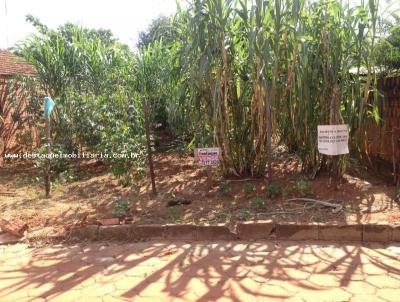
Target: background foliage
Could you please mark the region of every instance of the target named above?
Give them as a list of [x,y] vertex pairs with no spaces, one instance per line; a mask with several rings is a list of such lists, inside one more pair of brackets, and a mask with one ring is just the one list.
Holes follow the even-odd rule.
[[118,177],[128,173],[132,165],[139,167],[143,166],[144,143],[143,120],[140,97],[135,89],[135,78],[132,73],[138,61],[135,56],[126,45],[120,44],[108,30],[90,30],[68,23],[55,30],[49,29],[38,20],[28,15],[27,19],[35,25],[39,33],[31,36],[20,44],[18,50],[37,69],[42,95],[50,95],[56,102],[55,112],[52,119],[52,135],[54,145],[62,145],[67,152],[88,151],[94,153],[111,154],[125,154],[129,155],[127,159],[104,158],[112,164],[112,170]]
[[[373,117],[379,123],[378,97],[374,68],[378,63],[398,68],[391,60],[395,55],[398,44],[398,26],[393,26],[387,38],[376,41],[377,34],[381,31],[378,20],[378,0],[354,2],[319,0],[276,0],[272,1],[252,0],[195,0],[171,18],[161,17],[155,20],[145,32],[141,33],[137,50],[133,51],[116,40],[109,31],[85,29],[68,23],[55,30],[49,29],[33,16],[27,18],[39,31],[20,44],[18,51],[37,68],[42,90],[56,100],[57,108],[53,120],[53,135],[55,144],[61,144],[71,153],[82,149],[108,153],[134,153],[134,159],[119,160],[109,159],[117,176],[129,175],[130,167],[141,168],[144,162],[143,100],[149,103],[152,127],[163,126],[175,136],[190,137],[189,147],[219,146],[223,152],[221,169],[224,175],[263,176],[273,156],[273,146],[283,144],[301,159],[303,170],[314,177],[322,168],[339,177],[346,167],[347,157],[329,158],[320,154],[317,149],[317,124],[346,124],[350,125],[351,149],[353,154],[361,153],[365,144],[366,120]],[[391,46],[390,58],[375,55],[383,52],[388,42]]]

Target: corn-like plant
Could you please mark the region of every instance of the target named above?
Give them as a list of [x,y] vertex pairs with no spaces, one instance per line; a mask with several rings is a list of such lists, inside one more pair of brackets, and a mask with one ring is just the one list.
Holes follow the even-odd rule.
[[224,175],[261,176],[270,170],[274,142],[284,144],[301,159],[303,171],[315,176],[320,169],[325,169],[340,177],[346,166],[347,156],[329,157],[319,154],[317,147],[317,126],[323,124],[350,124],[351,152],[359,152],[365,149],[366,118],[379,120],[378,99],[376,84],[374,50],[378,26],[378,1],[321,0],[193,0],[171,20],[163,20],[165,37],[151,34],[135,55],[102,32],[85,31],[71,25],[63,27],[61,32],[51,31],[41,24],[37,25],[40,34],[27,41],[21,51],[37,68],[44,90],[50,93],[58,102],[55,128],[74,145],[94,145],[106,151],[114,150],[120,145],[123,151],[134,145],[136,154],[142,154],[142,132],[141,100],[144,96],[149,102],[152,123],[159,122],[168,126],[176,135],[187,134],[192,138],[190,147],[219,146],[222,151],[221,171]]
[[[186,18],[182,26],[186,29],[185,40],[181,48],[184,58],[181,62],[188,76],[189,97],[187,108],[196,108],[198,127],[202,129],[202,133],[212,135],[212,140],[207,144],[215,144],[223,150],[222,170],[224,174],[249,175],[257,176],[265,173],[265,167],[272,157],[272,137],[289,146],[290,151],[297,153],[302,161],[304,171],[315,175],[320,168],[326,168],[339,177],[345,169],[346,157],[329,158],[318,153],[317,146],[317,125],[322,124],[337,124],[346,123],[350,125],[351,145],[357,151],[364,149],[365,117],[371,114],[378,116],[376,97],[373,105],[368,105],[369,92],[374,89],[375,77],[372,71],[374,63],[372,56],[376,31],[378,2],[374,0],[368,2],[360,1],[359,5],[336,1],[278,0],[271,1],[253,0],[226,1],[220,0],[194,0],[188,10],[182,13]],[[367,76],[361,75],[361,68],[367,68]]]

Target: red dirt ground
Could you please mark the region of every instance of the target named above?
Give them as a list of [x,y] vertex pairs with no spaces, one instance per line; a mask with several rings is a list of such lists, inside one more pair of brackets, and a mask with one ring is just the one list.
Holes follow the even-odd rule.
[[[393,199],[396,187],[376,177],[371,173],[353,165],[341,185],[334,184],[328,176],[319,176],[314,180],[308,180],[299,170],[299,162],[293,157],[283,154],[274,161],[272,179],[223,180],[214,170],[212,187],[208,189],[206,169],[195,165],[193,156],[170,150],[157,153],[154,160],[158,196],[151,196],[150,183],[146,177],[131,187],[122,187],[112,174],[108,173],[106,165],[94,160],[83,162],[73,168],[79,180],[55,185],[51,198],[44,199],[41,180],[37,179],[38,173],[31,162],[13,162],[0,169],[0,210],[4,218],[18,218],[29,224],[31,230],[49,234],[61,232],[65,226],[82,221],[94,221],[95,219],[115,217],[113,210],[115,199],[123,200],[129,202],[130,210],[127,214],[131,223],[143,224],[166,223],[226,224],[233,225],[239,220],[270,219],[288,222],[380,222],[398,223],[400,219],[400,206]],[[286,201],[290,198],[301,197],[296,187],[302,179],[312,187],[305,194],[311,198],[322,200],[330,200],[343,206],[341,211],[334,213],[332,208],[310,203],[295,201]],[[269,183],[278,184],[284,193],[274,198],[268,198],[266,194]],[[190,205],[166,206],[170,200],[189,199]],[[249,182],[255,186],[255,192],[245,193],[244,188]]]

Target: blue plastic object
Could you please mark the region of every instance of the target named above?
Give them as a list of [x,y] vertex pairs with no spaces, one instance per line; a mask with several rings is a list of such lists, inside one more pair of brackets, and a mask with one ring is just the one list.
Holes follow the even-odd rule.
[[54,108],[55,104],[55,102],[49,97],[44,97],[44,114],[45,118],[50,118],[50,116]]

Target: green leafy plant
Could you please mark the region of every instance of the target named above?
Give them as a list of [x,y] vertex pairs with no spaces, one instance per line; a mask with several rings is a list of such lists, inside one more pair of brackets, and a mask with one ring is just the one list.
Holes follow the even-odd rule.
[[400,186],[397,186],[396,188],[395,197],[395,201],[400,202]]
[[218,189],[218,193],[221,194],[226,194],[230,192],[231,192],[232,189],[228,183],[224,182],[223,182],[219,184]]
[[[35,167],[42,171],[45,166],[49,164],[50,168],[50,174],[52,179],[57,179],[60,173],[65,172],[64,177],[73,173],[71,172],[66,172],[68,169],[69,169],[68,164],[68,160],[60,155],[68,153],[64,145],[60,144],[53,144],[50,149],[50,154],[47,154],[47,146],[43,145],[36,150],[38,156],[35,161]],[[63,180],[67,180],[66,178]]]
[[[375,41],[379,35],[378,8],[376,1],[328,1],[324,0],[288,1],[243,1],[195,0],[188,10],[182,10],[177,19],[181,21],[175,28],[184,45],[174,44],[184,55],[182,73],[188,75],[180,90],[182,98],[175,97],[167,106],[169,112],[180,113],[181,118],[174,117],[176,121],[185,121],[182,116],[192,116],[194,121],[199,121],[194,137],[199,141],[212,130],[216,141],[222,150],[222,173],[238,175],[264,175],[267,158],[271,156],[271,119],[275,130],[284,144],[301,159],[303,171],[313,175],[322,167],[343,173],[347,157],[341,157],[337,165],[318,152],[316,141],[317,124],[345,123],[350,125],[351,142],[355,144],[355,151],[363,148],[363,133],[367,124],[370,112],[377,112],[376,76],[373,70]],[[370,90],[374,92],[374,100],[372,106],[366,106]],[[189,123],[187,129],[194,129],[193,124]],[[360,70],[365,67],[366,74]]]
[[[156,20],[146,33],[141,34],[139,52],[133,52],[126,46],[114,39],[109,31],[87,29],[68,23],[56,29],[50,29],[31,16],[27,19],[38,29],[16,49],[36,68],[39,89],[51,95],[56,102],[56,113],[52,121],[52,133],[57,144],[63,144],[69,151],[83,147],[107,154],[118,153],[135,154],[134,158],[121,159],[103,158],[111,164],[111,171],[118,177],[128,174],[132,168],[143,167],[146,161],[142,103],[144,98],[149,102],[151,127],[157,124],[167,125],[174,135],[188,135],[193,146],[216,144],[222,150],[220,168],[222,176],[263,176],[272,156],[271,138],[275,136],[301,159],[303,171],[314,176],[321,167],[342,174],[348,157],[342,155],[336,163],[317,152],[317,125],[342,123],[349,125],[352,149],[363,151],[365,143],[365,129],[371,117],[379,120],[377,80],[374,72],[376,39],[380,36],[377,1],[332,1],[322,0],[288,1],[276,0],[272,1],[250,0],[245,1],[193,0],[191,5],[181,9],[173,18]],[[386,35],[390,41],[398,35],[392,35]]]
[[246,208],[243,208],[239,210],[239,219],[244,220],[245,220],[245,221],[250,219],[251,215],[251,214],[250,210]]
[[274,198],[279,197],[282,193],[282,187],[278,184],[274,183],[270,183],[267,188],[266,192],[266,196],[269,198]]
[[67,170],[62,172],[57,176],[56,182],[60,183],[61,184],[72,182],[78,180],[78,176],[74,173],[75,172],[71,170]]
[[243,191],[247,194],[249,194],[255,191],[256,190],[256,186],[252,183],[247,182],[243,184]]
[[287,186],[282,189],[282,193],[283,197],[287,197],[292,194],[295,189],[293,186],[287,185],[289,186]]
[[[110,163],[110,171],[119,178],[124,178],[121,182],[126,184],[132,181],[127,176],[132,168],[144,167],[145,159],[145,146],[142,105],[138,82],[141,78],[136,71],[138,55],[131,52],[127,46],[117,41],[110,31],[104,30],[87,29],[69,22],[55,29],[50,29],[33,16],[28,16],[26,20],[36,27],[37,31],[19,44],[17,50],[37,71],[37,80],[34,84],[35,89],[44,92],[53,98],[56,104],[54,113],[51,120],[53,145],[62,145],[68,155],[84,148],[92,153],[101,154],[101,159]],[[128,157],[119,157],[122,153]],[[58,168],[53,163],[52,167]]]
[[262,208],[264,205],[265,204],[263,198],[262,198],[258,196],[251,198],[251,203],[254,207],[258,208]]
[[230,213],[229,209],[224,208],[220,209],[220,210],[217,215],[218,218],[221,222],[221,220],[225,222],[230,221],[232,216],[231,211]]
[[299,180],[298,182],[297,180],[296,186],[298,193],[303,197],[308,196],[311,194],[312,188],[310,182],[303,180]]
[[118,199],[114,201],[113,204],[112,214],[118,217],[122,217],[126,216],[129,212],[130,211],[130,207],[129,202],[125,200]]

